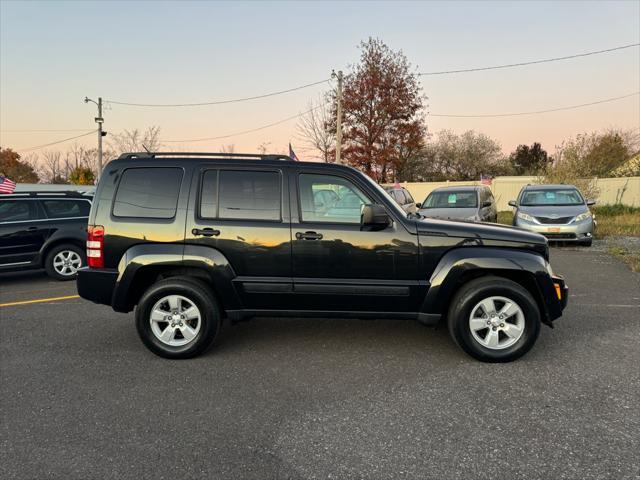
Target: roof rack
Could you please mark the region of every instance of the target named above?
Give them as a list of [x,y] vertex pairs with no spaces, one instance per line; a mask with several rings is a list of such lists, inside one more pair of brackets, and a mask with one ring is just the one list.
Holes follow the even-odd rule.
[[287,155],[269,154],[254,154],[232,153],[216,153],[194,152],[138,152],[136,153],[125,153],[119,156],[118,160],[127,159],[138,159],[162,157],[204,157],[214,159],[238,159],[255,160],[253,159],[264,160],[295,161]]
[[31,191],[15,192],[8,194],[1,194],[0,198],[5,198],[9,196],[22,196],[35,197],[39,195],[44,195],[49,196],[54,195],[70,197],[83,197],[88,195],[92,195],[92,193],[83,191],[69,190],[70,191],[51,190],[53,191]]

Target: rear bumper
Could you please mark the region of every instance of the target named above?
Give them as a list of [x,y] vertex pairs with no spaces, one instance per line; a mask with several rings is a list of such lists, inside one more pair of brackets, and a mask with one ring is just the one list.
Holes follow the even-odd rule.
[[99,304],[112,305],[112,298],[118,276],[118,271],[110,269],[97,269],[86,267],[79,269],[77,279],[77,289],[80,296],[85,299]]

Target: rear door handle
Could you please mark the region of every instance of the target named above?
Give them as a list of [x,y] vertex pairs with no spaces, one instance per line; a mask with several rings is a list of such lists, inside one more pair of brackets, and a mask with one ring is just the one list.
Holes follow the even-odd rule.
[[320,240],[324,237],[323,236],[322,234],[311,231],[306,231],[308,232],[297,232],[295,236],[296,236],[296,239],[301,240]]
[[212,228],[205,228],[201,229],[197,228],[193,228],[191,233],[195,236],[202,236],[209,237],[216,236],[220,235],[220,231]]

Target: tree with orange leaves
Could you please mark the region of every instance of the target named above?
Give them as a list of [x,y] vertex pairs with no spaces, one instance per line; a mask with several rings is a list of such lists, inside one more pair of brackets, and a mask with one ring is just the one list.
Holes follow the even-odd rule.
[[393,181],[397,171],[402,169],[407,160],[419,154],[424,142],[426,130],[422,114],[423,104],[420,85],[416,74],[402,51],[393,51],[379,39],[369,38],[368,42],[362,42],[360,46],[361,54],[360,62],[354,66],[351,72],[345,76],[343,94],[343,140],[342,155],[347,163],[360,169],[379,182]]

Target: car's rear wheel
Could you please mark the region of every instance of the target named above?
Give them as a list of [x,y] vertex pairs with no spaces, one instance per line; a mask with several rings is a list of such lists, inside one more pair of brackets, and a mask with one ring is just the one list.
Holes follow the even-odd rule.
[[201,281],[181,279],[163,280],[154,284],[143,294],[136,309],[136,326],[141,340],[151,351],[160,356],[173,359],[190,358],[201,354],[212,344],[220,328],[221,313],[214,295]]
[[540,329],[540,312],[537,304],[529,292],[519,284],[510,280],[498,277],[483,277],[466,283],[457,293],[452,300],[448,315],[448,325],[450,333],[455,342],[466,352],[473,357],[484,362],[507,362],[517,359],[529,351],[535,343]]
[[62,244],[51,249],[46,255],[44,265],[46,271],[49,276],[58,280],[71,280],[76,278],[78,269],[86,265],[86,259],[85,252],[78,246],[71,244]]

